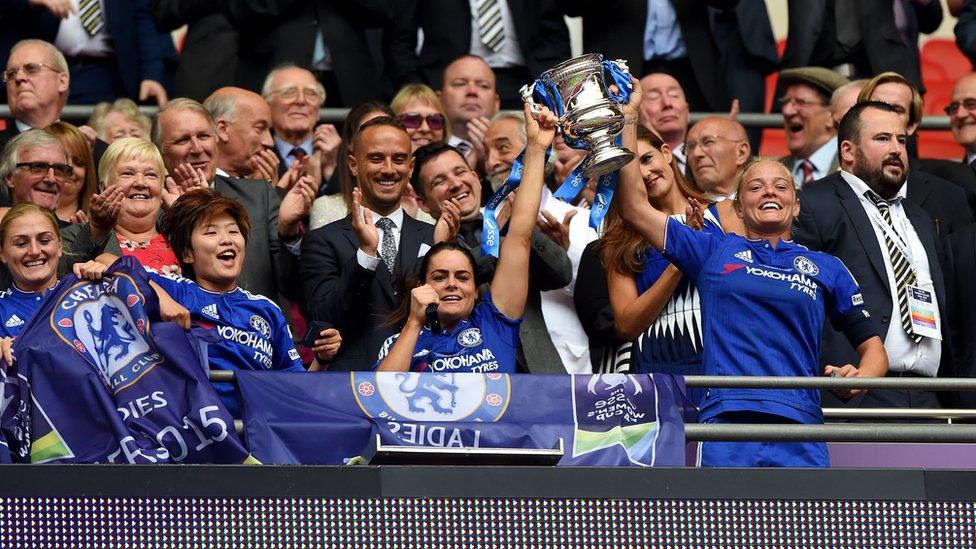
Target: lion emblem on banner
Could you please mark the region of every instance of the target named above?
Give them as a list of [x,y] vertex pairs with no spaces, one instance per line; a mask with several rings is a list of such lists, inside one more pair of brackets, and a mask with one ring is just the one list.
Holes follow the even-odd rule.
[[495,421],[503,414],[510,400],[511,393],[509,377],[504,374],[436,373],[396,372],[351,372],[351,382],[354,395],[362,410],[371,417],[390,419],[407,419],[417,421]]

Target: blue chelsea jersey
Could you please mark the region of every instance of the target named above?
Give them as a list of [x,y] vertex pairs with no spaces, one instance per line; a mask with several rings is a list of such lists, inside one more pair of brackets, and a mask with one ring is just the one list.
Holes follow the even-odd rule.
[[[214,370],[270,370],[305,371],[288,328],[286,319],[277,305],[266,297],[250,293],[240,288],[224,293],[207,291],[193,281],[174,275],[163,276],[149,271],[149,278],[170,294],[172,298],[189,310],[192,321],[206,327],[214,327],[220,341],[209,346],[208,355],[210,368]],[[240,417],[240,406],[236,391],[231,383],[214,383],[215,388],[234,417]]]
[[14,285],[0,293],[0,337],[17,337],[28,321],[39,308],[51,289],[40,292],[27,292],[17,289]]
[[[703,346],[702,321],[700,299],[695,282],[683,275],[658,317],[636,340],[632,362],[636,373],[668,373],[688,375],[700,375]],[[671,263],[657,249],[649,248],[644,255],[644,269],[634,277],[638,294],[642,294],[653,286]],[[721,238],[725,235],[720,224],[717,208],[714,204],[705,209],[704,223],[700,231]],[[684,215],[676,215],[672,218],[683,222]],[[691,393],[700,392],[693,389]]]
[[[703,372],[708,375],[755,376],[820,376],[819,355],[824,316],[856,346],[877,334],[854,278],[840,260],[828,254],[811,251],[790,241],[780,241],[775,248],[764,240],[752,240],[731,234],[723,238],[692,230],[672,219],[668,221],[664,255],[678,266],[682,273],[696,283],[701,297],[704,331]],[[757,411],[786,417],[801,423],[819,423],[823,420],[818,390],[712,389],[708,391],[702,404],[701,421],[727,411]]]
[[[486,292],[481,302],[475,306],[467,320],[461,320],[453,330],[435,334],[425,327],[419,336],[410,365],[410,371],[425,372],[515,373],[516,353],[521,319],[511,319],[498,310],[492,300],[491,292]],[[374,368],[378,367],[400,335],[396,334],[387,339],[381,348]]]

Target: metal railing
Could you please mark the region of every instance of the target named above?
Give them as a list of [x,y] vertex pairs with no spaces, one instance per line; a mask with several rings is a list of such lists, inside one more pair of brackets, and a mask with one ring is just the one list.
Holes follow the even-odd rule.
[[[771,128],[783,128],[783,122],[782,115],[775,113],[738,113],[737,120],[746,127]],[[62,111],[62,117],[67,120],[80,121],[86,121],[90,116],[94,106],[90,105],[66,105]],[[949,130],[949,116],[928,116],[923,119],[920,126],[921,130]],[[343,122],[349,110],[344,108],[322,108],[319,115],[321,121],[335,124]],[[727,113],[718,113],[696,112],[691,114],[692,123],[706,116],[727,116]],[[152,106],[140,106],[140,111],[147,115],[152,116],[159,108]],[[11,117],[9,106],[0,104],[0,117]]]
[[[948,424],[874,423],[806,425],[796,424],[685,424],[685,434],[688,441],[776,441],[787,442],[810,441],[839,442],[910,442],[933,443],[976,443],[976,425],[964,424],[952,424],[953,419],[976,419],[976,410],[924,408],[823,408],[824,419],[923,420],[943,420]],[[859,378],[739,376],[685,376],[685,386],[701,388],[824,389],[837,389],[961,391],[976,391],[976,379],[946,378]],[[233,371],[210,371],[210,381],[233,382],[235,378]],[[239,421],[234,423],[239,433],[243,431],[243,424]]]

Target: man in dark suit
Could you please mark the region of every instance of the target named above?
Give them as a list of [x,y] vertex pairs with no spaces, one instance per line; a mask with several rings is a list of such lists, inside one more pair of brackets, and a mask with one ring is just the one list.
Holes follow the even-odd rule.
[[312,69],[327,91],[326,107],[352,106],[365,100],[376,98],[380,93],[380,68],[368,49],[366,29],[384,27],[393,17],[392,0],[358,0],[353,2],[336,0],[317,0],[305,2],[280,2],[276,0],[229,0],[226,4],[230,20],[241,36],[236,84],[258,93],[267,74],[278,65],[292,63]]
[[355,207],[349,216],[308,233],[304,239],[301,260],[301,278],[308,318],[328,322],[342,334],[342,346],[330,365],[330,370],[371,370],[384,340],[398,331],[398,327],[386,324],[390,315],[408,296],[401,295],[396,281],[417,275],[422,257],[434,242],[434,227],[407,216],[399,203],[413,167],[409,135],[397,119],[383,116],[364,123],[355,139],[354,152],[346,159],[361,191],[354,194]]
[[[976,191],[976,73],[971,73],[959,79],[953,90],[950,104],[946,106],[946,112],[950,119],[950,127],[954,140],[966,150],[961,163],[956,163],[959,167],[947,168],[938,165],[933,167],[953,170],[954,178],[945,177]],[[974,208],[976,213],[976,204],[971,204]],[[929,162],[933,164],[940,164],[933,162]]]
[[[728,10],[734,8],[739,0],[675,0],[653,3],[653,18],[648,15],[649,3],[644,1],[612,0],[597,2],[590,0],[568,0],[562,3],[568,16],[581,16],[583,20],[583,51],[602,53],[607,59],[626,59],[632,73],[638,77],[655,72],[664,72],[672,75],[681,83],[692,111],[723,112],[729,107],[732,98],[728,95],[719,52],[709,22],[709,12],[704,4],[717,9]],[[649,18],[656,26],[648,27]]]
[[[907,197],[920,206],[932,217],[938,236],[943,237],[973,222],[973,212],[967,205],[976,203],[976,192],[965,184],[965,180],[956,180],[954,185],[941,177],[929,173],[926,168],[940,169],[938,162],[924,162],[913,158],[910,162],[912,168],[907,185]],[[857,97],[859,101],[873,100],[886,102],[894,107],[905,124],[909,138],[909,152],[911,157],[911,144],[923,116],[923,102],[920,92],[901,75],[890,71],[876,76],[867,82]],[[947,173],[947,169],[943,167],[941,173]]]
[[167,33],[188,25],[175,74],[172,90],[173,95],[202,101],[218,88],[235,84],[237,65],[239,34],[222,11],[223,0],[151,0],[152,15],[158,30]]
[[[518,90],[545,70],[570,57],[569,33],[556,0],[482,0],[479,8],[467,0],[400,0],[397,4],[397,13],[388,32],[386,55],[391,76],[397,85],[422,81],[438,90],[442,85],[442,73],[449,63],[468,53],[483,58],[493,70],[497,80],[497,88],[503,109],[519,109],[522,103]],[[424,38],[421,50],[416,55],[418,30],[422,30]]]
[[[976,378],[976,287],[973,283],[973,279],[976,274],[976,225],[970,225],[947,238],[945,263],[949,304],[948,319],[955,367],[954,372],[957,377]],[[976,408],[976,393],[965,391],[950,393],[951,405],[966,408]]]
[[833,71],[820,67],[803,67],[785,70],[780,73],[780,81],[785,88],[784,94],[780,99],[788,148],[791,154],[781,160],[791,171],[798,186],[822,178],[838,169],[836,130],[830,104],[832,94],[839,88],[848,83],[846,79]]
[[56,3],[49,4],[29,2],[30,6],[13,16],[0,16],[0,46],[0,55],[6,56],[13,39],[37,38],[50,42],[63,52],[73,76],[70,97],[71,103],[92,104],[103,101],[113,101],[122,95],[142,101],[152,98],[160,105],[166,101],[166,93],[160,82],[164,80],[164,67],[158,40],[158,33],[149,12],[149,0],[100,0],[94,3],[86,2],[82,9],[74,13],[54,7]]
[[67,64],[63,55],[52,44],[39,40],[29,39],[17,43],[11,51],[5,67],[4,78],[9,106],[13,117],[5,120],[5,127],[0,130],[0,148],[16,135],[31,128],[44,128],[59,119],[63,106],[67,103],[70,78]]
[[943,16],[941,2],[920,0],[788,0],[788,36],[782,62],[782,68],[817,66],[835,69],[848,78],[867,78],[884,71],[897,71],[924,93],[920,70],[918,39],[919,33],[932,33],[940,26]]
[[298,247],[300,243],[300,220],[307,210],[303,210],[302,185],[296,184],[283,201],[268,182],[237,178],[217,173],[217,130],[211,114],[199,103],[191,99],[177,98],[162,107],[156,116],[152,133],[153,141],[161,151],[166,169],[179,187],[185,188],[197,185],[211,186],[223,195],[233,198],[246,206],[252,227],[246,249],[246,260],[238,283],[243,289],[275,299],[280,294],[293,299],[299,298],[295,282],[298,275]]
[[294,65],[285,65],[271,70],[264,82],[261,93],[271,110],[272,134],[274,143],[273,151],[279,159],[278,171],[280,177],[294,164],[308,157],[309,168],[315,168],[313,176],[328,185],[335,176],[333,193],[338,191],[338,150],[342,141],[336,127],[331,124],[318,124],[320,107],[325,100],[325,90],[310,71]]
[[[836,256],[842,260],[859,283],[865,306],[884,340],[890,367],[889,377],[930,377],[951,375],[952,365],[946,319],[947,295],[938,251],[940,245],[933,222],[925,211],[905,196],[907,171],[906,128],[895,108],[883,102],[863,102],[852,107],[842,120],[838,133],[842,171],[806,186],[800,194],[801,212],[794,226],[794,237],[798,243]],[[854,399],[850,405],[865,407],[936,407],[939,403],[934,393],[926,391],[892,391],[871,391]],[[840,365],[854,363],[858,355],[840,333],[825,325],[821,364]],[[922,309],[934,311],[932,328],[917,320]],[[928,298],[910,302],[909,297],[924,296]],[[832,397],[824,403],[840,404]]]

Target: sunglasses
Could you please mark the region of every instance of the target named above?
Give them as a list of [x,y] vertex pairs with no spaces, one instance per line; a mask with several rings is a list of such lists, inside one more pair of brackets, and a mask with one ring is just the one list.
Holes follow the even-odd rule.
[[441,114],[430,114],[426,116],[419,113],[412,112],[399,115],[400,120],[407,129],[416,129],[420,127],[425,119],[430,130],[439,130],[444,128],[445,122],[445,117]]

